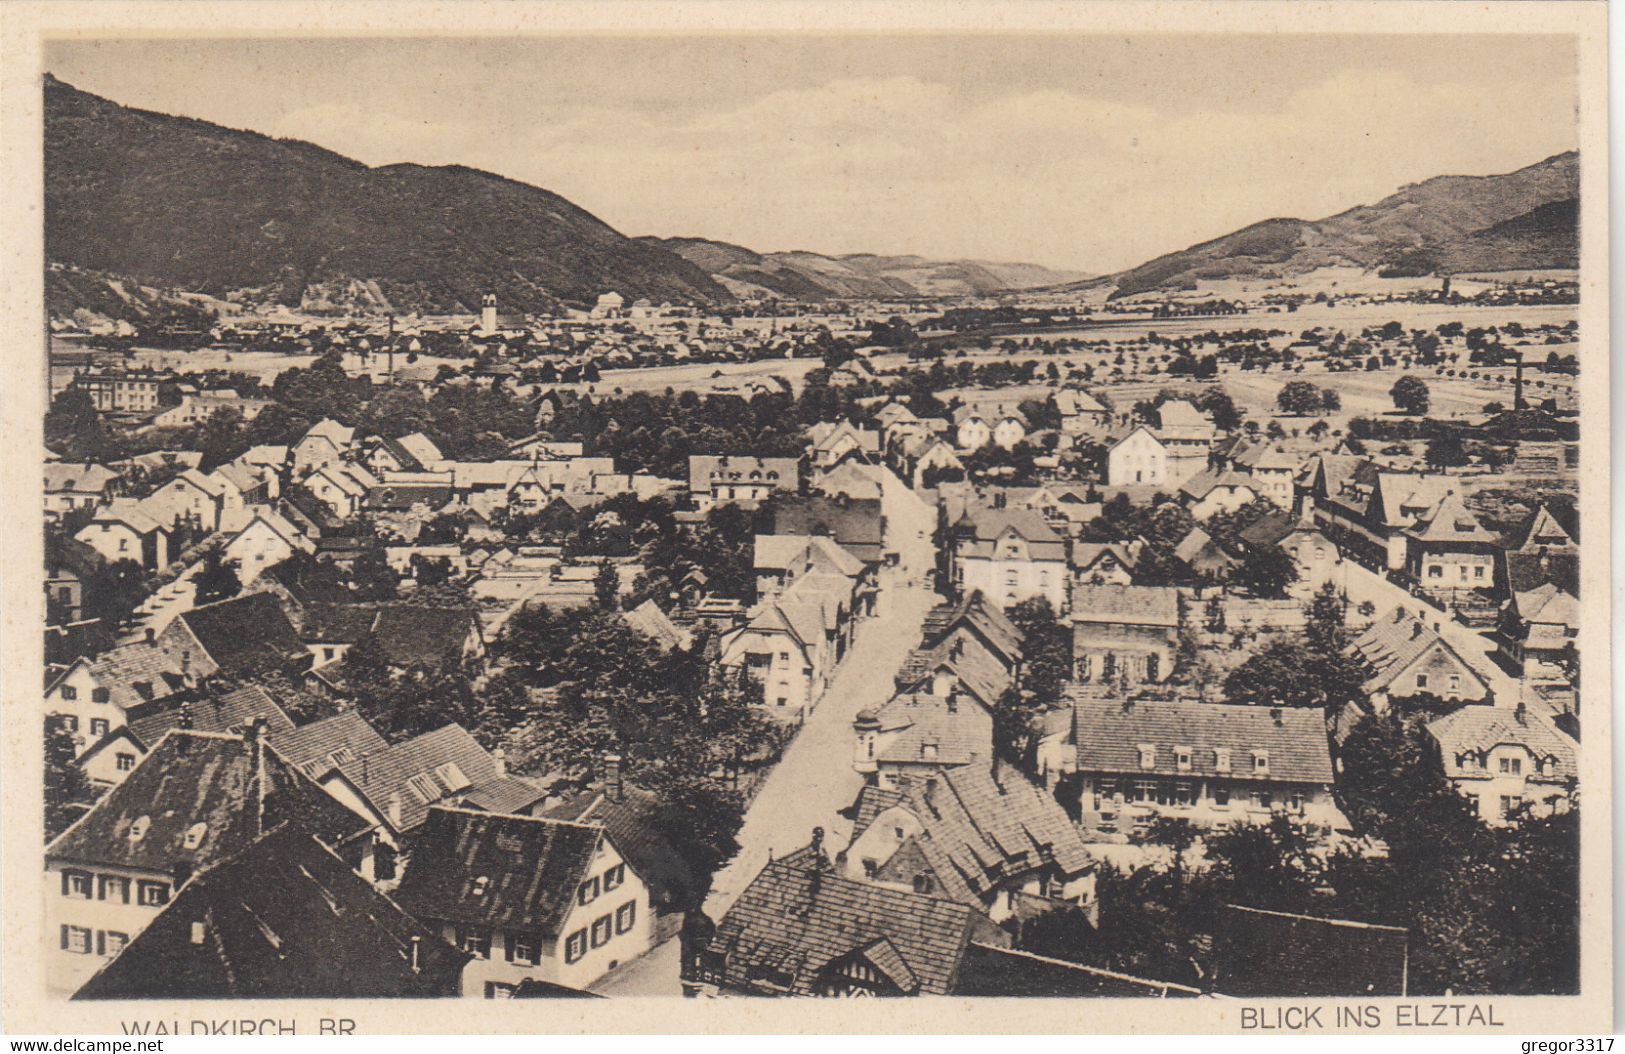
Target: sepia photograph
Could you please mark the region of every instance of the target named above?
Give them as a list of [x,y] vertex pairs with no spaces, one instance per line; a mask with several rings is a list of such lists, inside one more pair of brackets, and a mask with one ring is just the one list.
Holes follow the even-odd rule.
[[4,84],[9,146],[34,136],[18,168],[17,293],[5,420],[15,547],[7,554],[6,901],[7,1013],[58,1031],[182,1034],[265,1000],[354,1007],[365,1032],[621,1031],[668,1006],[665,1029],[842,1031],[853,1003],[790,1027],[765,1014],[822,997],[893,997],[910,1017],[851,1017],[867,1031],[996,1029],[1062,1031],[1248,1031],[1303,1006],[1307,1032],[1611,1027],[1607,99],[1600,3],[1486,10],[1344,1],[1298,15],[1284,6],[1099,4],[997,22],[989,8],[933,9],[941,22],[778,20],[744,30],[650,13],[606,29],[522,4],[483,24],[307,21],[269,33],[168,8],[38,35]]

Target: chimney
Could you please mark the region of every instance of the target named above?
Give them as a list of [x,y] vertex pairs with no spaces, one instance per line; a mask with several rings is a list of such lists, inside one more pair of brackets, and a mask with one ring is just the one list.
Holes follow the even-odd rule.
[[505,751],[502,747],[498,747],[492,754],[497,777],[502,778],[507,775],[507,770],[505,756]]
[[402,809],[401,796],[397,791],[390,795],[387,805],[388,818],[392,826],[399,828],[401,823]]
[[1519,725],[1523,725],[1527,723],[1527,707],[1521,699],[1514,710],[1514,716]]
[[155,642],[155,630],[150,626],[145,627],[145,642],[151,644]]
[[413,934],[410,939],[409,954],[410,968],[414,974],[421,972],[421,961],[422,957],[421,942],[421,936]]
[[958,713],[958,692],[950,690],[946,698],[946,707],[948,713]]
[[622,773],[622,757],[616,753],[605,756],[605,795],[608,800],[615,802],[623,801],[624,791]]
[[1424,627],[1420,622],[1417,622],[1412,624],[1410,637],[1414,640],[1420,637],[1423,633]]
[[1407,614],[1402,606],[1395,609],[1394,622],[1396,624],[1403,622]]
[[369,783],[370,771],[370,762],[366,752],[361,755],[361,781],[364,786]]
[[206,924],[202,921],[194,921],[191,925],[190,935],[192,944],[199,947],[205,943],[206,935]]
[[1277,726],[1283,725],[1282,709],[1278,707],[1272,707],[1270,711],[1273,722]]

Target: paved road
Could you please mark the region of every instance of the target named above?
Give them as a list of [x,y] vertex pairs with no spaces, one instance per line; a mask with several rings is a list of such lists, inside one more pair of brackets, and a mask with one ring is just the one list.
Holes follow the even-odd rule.
[[[892,696],[894,674],[908,652],[918,643],[924,616],[940,599],[915,577],[889,570],[883,574],[877,614],[857,629],[855,642],[818,705],[753,799],[738,837],[742,850],[716,874],[704,910],[713,919],[719,919],[769,860],[808,844],[813,827],[824,827],[828,844],[843,846],[851,835],[849,822],[835,814],[853,803],[864,781],[852,766],[854,743],[851,723],[861,709],[879,707]],[[594,992],[612,996],[679,995],[680,942],[673,938],[591,987]]]

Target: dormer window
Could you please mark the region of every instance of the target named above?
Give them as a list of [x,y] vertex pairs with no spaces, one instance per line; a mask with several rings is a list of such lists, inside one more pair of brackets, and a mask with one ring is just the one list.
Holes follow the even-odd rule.
[[142,815],[133,822],[128,833],[129,840],[133,843],[141,842],[150,827],[150,816]]
[[1215,768],[1218,773],[1229,773],[1231,770],[1231,753],[1229,749],[1217,749],[1214,751],[1215,757]]
[[1141,744],[1138,747],[1140,768],[1149,770],[1155,768],[1156,764],[1156,749],[1155,745]]
[[1269,757],[1267,752],[1255,752],[1253,755],[1253,770],[1255,774],[1268,774],[1269,770]]
[[1190,771],[1192,767],[1192,752],[1190,747],[1186,746],[1175,747],[1175,752],[1177,768],[1181,771]]
[[470,891],[472,896],[477,897],[483,897],[489,888],[489,877],[481,875],[475,878]]
[[186,850],[196,850],[201,846],[207,831],[207,824],[203,822],[198,822],[189,827],[184,837],[183,846]]

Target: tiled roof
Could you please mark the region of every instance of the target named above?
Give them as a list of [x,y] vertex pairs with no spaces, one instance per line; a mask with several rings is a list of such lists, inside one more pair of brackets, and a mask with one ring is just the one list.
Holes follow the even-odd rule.
[[1255,549],[1275,546],[1295,532],[1299,523],[1291,516],[1285,513],[1272,513],[1264,516],[1248,527],[1239,532],[1240,539],[1248,546]]
[[683,910],[696,905],[707,884],[704,876],[686,860],[679,849],[668,839],[658,798],[639,787],[625,785],[618,800],[610,798],[601,790],[589,790],[547,810],[544,815],[551,818],[601,824],[615,848],[650,889],[656,908],[669,911]]
[[605,833],[601,825],[485,813],[436,807],[412,839],[411,860],[395,897],[407,911],[428,919],[557,934],[574,901]]
[[283,757],[314,779],[318,779],[333,768],[363,755],[386,751],[390,744],[358,712],[351,710],[301,727],[271,732],[269,741]]
[[[434,803],[454,799],[457,795],[500,778],[497,760],[458,724],[451,724],[391,746],[387,751],[366,755],[339,767],[338,772],[398,831],[409,831],[421,824]],[[398,802],[400,821],[391,818],[391,804]]]
[[[1523,712],[1498,706],[1468,705],[1429,723],[1426,729],[1439,745],[1446,777],[1486,776],[1481,759],[1499,745],[1522,745],[1543,762],[1540,773],[1525,773],[1526,777],[1543,777],[1549,780],[1564,780],[1578,777],[1576,745],[1551,722],[1538,714],[1527,710]],[[1472,768],[1463,768],[1463,759],[1472,756],[1480,762]]]
[[877,500],[883,496],[884,490],[882,483],[876,478],[875,473],[887,470],[859,464],[851,460],[846,460],[813,481],[813,486],[825,494],[845,494],[851,498]]
[[144,641],[120,646],[103,653],[92,662],[90,671],[98,686],[108,689],[111,702],[127,710],[149,701],[166,697],[185,687],[188,683],[179,659],[160,648]]
[[946,639],[958,628],[963,628],[980,637],[1010,664],[1021,661],[1024,635],[1001,611],[990,604],[980,590],[975,590],[955,604],[937,607],[928,612],[922,626],[923,645],[931,648]]
[[877,563],[884,558],[884,519],[881,501],[816,494],[801,496],[791,494],[777,496],[772,505],[773,534],[825,534],[865,563]]
[[178,616],[221,671],[228,673],[243,671],[268,662],[279,662],[304,653],[299,640],[277,597],[273,593],[262,592],[243,595],[192,609]]
[[1132,569],[1137,561],[1128,543],[1115,542],[1103,543],[1075,542],[1072,549],[1071,565],[1080,571],[1087,571],[1097,563],[1109,555],[1125,568]]
[[[1329,784],[1333,778],[1325,720],[1318,710],[1303,708],[1271,708],[1181,701],[1139,701],[1127,704],[1109,699],[1073,699],[1073,734],[1079,771],[1198,777],[1219,776],[1217,750],[1228,750],[1232,776],[1281,782]],[[1267,774],[1254,772],[1254,754],[1267,754]],[[1175,748],[1189,748],[1189,768],[1180,768]],[[1153,748],[1152,767],[1142,767],[1142,747]]]
[[463,608],[431,607],[402,603],[372,604],[338,604],[314,603],[307,605],[301,639],[315,643],[356,643],[369,639],[374,640],[390,664],[403,667],[434,666],[460,655],[475,625],[475,613]]
[[99,464],[78,464],[65,462],[44,463],[44,489],[47,494],[68,492],[101,494],[111,482],[119,478],[119,474]]
[[1072,622],[1148,625],[1174,627],[1178,626],[1178,593],[1171,587],[1105,584],[1097,585],[1079,583],[1073,586],[1071,616]]
[[1516,594],[1514,600],[1518,617],[1532,623],[1549,623],[1574,628],[1579,626],[1580,612],[1578,600],[1553,583],[1545,583],[1532,590]]
[[1234,471],[1209,468],[1193,476],[1180,486],[1180,492],[1192,500],[1200,500],[1214,490],[1223,487],[1245,489],[1250,493],[1256,494],[1254,482],[1250,477]]
[[795,458],[759,457],[748,455],[691,455],[689,459],[689,481],[691,493],[710,493],[715,485],[726,485],[738,483],[771,483],[776,490],[794,492],[800,488],[800,460]]
[[874,713],[883,732],[893,733],[877,751],[876,760],[881,763],[908,764],[965,765],[976,759],[991,757],[992,731],[988,713],[978,706],[952,703],[949,698],[920,693],[909,693],[896,696]]
[[182,724],[183,714],[191,723],[190,728],[199,732],[239,733],[261,717],[266,721],[266,731],[271,734],[293,730],[293,722],[269,694],[258,685],[250,685],[222,694],[185,702],[169,699],[132,708],[125,713],[131,731],[142,743],[149,746],[158,742],[166,732]]
[[[338,844],[368,829],[367,822],[338,803],[268,746],[257,750],[244,738],[206,733],[172,731],[147,753],[125,779],[45,849],[48,859],[170,873],[180,865],[194,874],[239,852],[274,826],[291,819],[328,844]],[[201,838],[189,849],[189,834],[200,824]]]
[[945,669],[955,677],[961,686],[991,711],[1013,681],[1010,667],[977,636],[961,635],[950,641],[942,641],[934,648],[914,650],[906,658],[895,679],[901,688],[912,689],[934,676],[937,671]]
[[1572,595],[1577,595],[1579,587],[1579,553],[1575,550],[1554,550],[1543,551],[1537,550],[1508,550],[1503,555],[1508,589],[1514,593],[1526,592],[1548,582],[1553,583]]
[[1444,495],[1430,515],[1418,521],[1407,533],[1413,539],[1427,543],[1475,544],[1486,545],[1493,544],[1495,539],[1466,507],[1460,494],[1449,492]]
[[803,995],[814,994],[819,973],[834,961],[871,948],[883,940],[891,947],[878,953],[884,963],[883,972],[912,979],[906,994],[949,994],[969,941],[974,937],[1003,937],[980,912],[964,903],[891,889],[870,883],[850,880],[809,866],[810,861],[788,859],[770,862],[754,879],[717,926],[708,948],[722,958],[723,988]]
[[973,507],[966,509],[955,530],[967,530],[968,540],[960,542],[958,551],[968,556],[993,557],[997,541],[1012,531],[1026,542],[1030,559],[1060,561],[1066,558],[1065,540],[1035,510],[1014,508],[993,509]]
[[1573,539],[1563,527],[1558,523],[1548,507],[1543,502],[1530,517],[1520,533],[1517,548],[1521,550],[1537,550],[1543,546],[1548,548],[1569,547],[1574,545]]
[[505,775],[470,789],[460,796],[465,807],[491,813],[514,814],[525,812],[548,796],[548,791],[532,782],[517,776]]
[[623,613],[623,620],[635,631],[653,640],[665,651],[675,648],[686,649],[692,642],[692,632],[676,625],[667,614],[651,599]]
[[364,504],[367,509],[394,511],[408,510],[417,505],[422,505],[431,510],[438,510],[451,502],[454,496],[453,488],[446,484],[424,484],[391,482],[372,487],[367,493]]
[[1064,389],[1055,394],[1054,399],[1057,407],[1063,416],[1085,413],[1103,413],[1108,411],[1102,403],[1088,392],[1080,389]]
[[921,823],[921,834],[915,841],[948,895],[980,907],[1001,885],[1052,864],[1062,875],[1079,876],[1095,866],[1082,838],[1055,798],[1014,769],[1004,769],[996,779],[985,763],[944,769],[930,777],[900,776],[898,790],[888,792],[874,785],[866,786],[859,799],[854,842],[882,812],[895,807],[905,808]]
[[1370,627],[1353,642],[1352,649],[1373,671],[1363,686],[1368,693],[1385,690],[1403,673],[1425,654],[1435,649],[1442,650],[1483,683],[1483,678],[1454,648],[1420,618],[1401,607],[1397,607],[1374,621]]
[[288,823],[258,839],[237,856],[194,878],[122,953],[93,977],[77,994],[76,999],[353,998],[457,996],[460,992],[462,968],[470,956],[446,943],[433,928],[413,919],[294,823]]
[[1348,997],[1405,996],[1409,932],[1400,928],[1264,910],[1227,904],[1219,911],[1214,934],[1214,989],[1222,994],[1239,997]]

